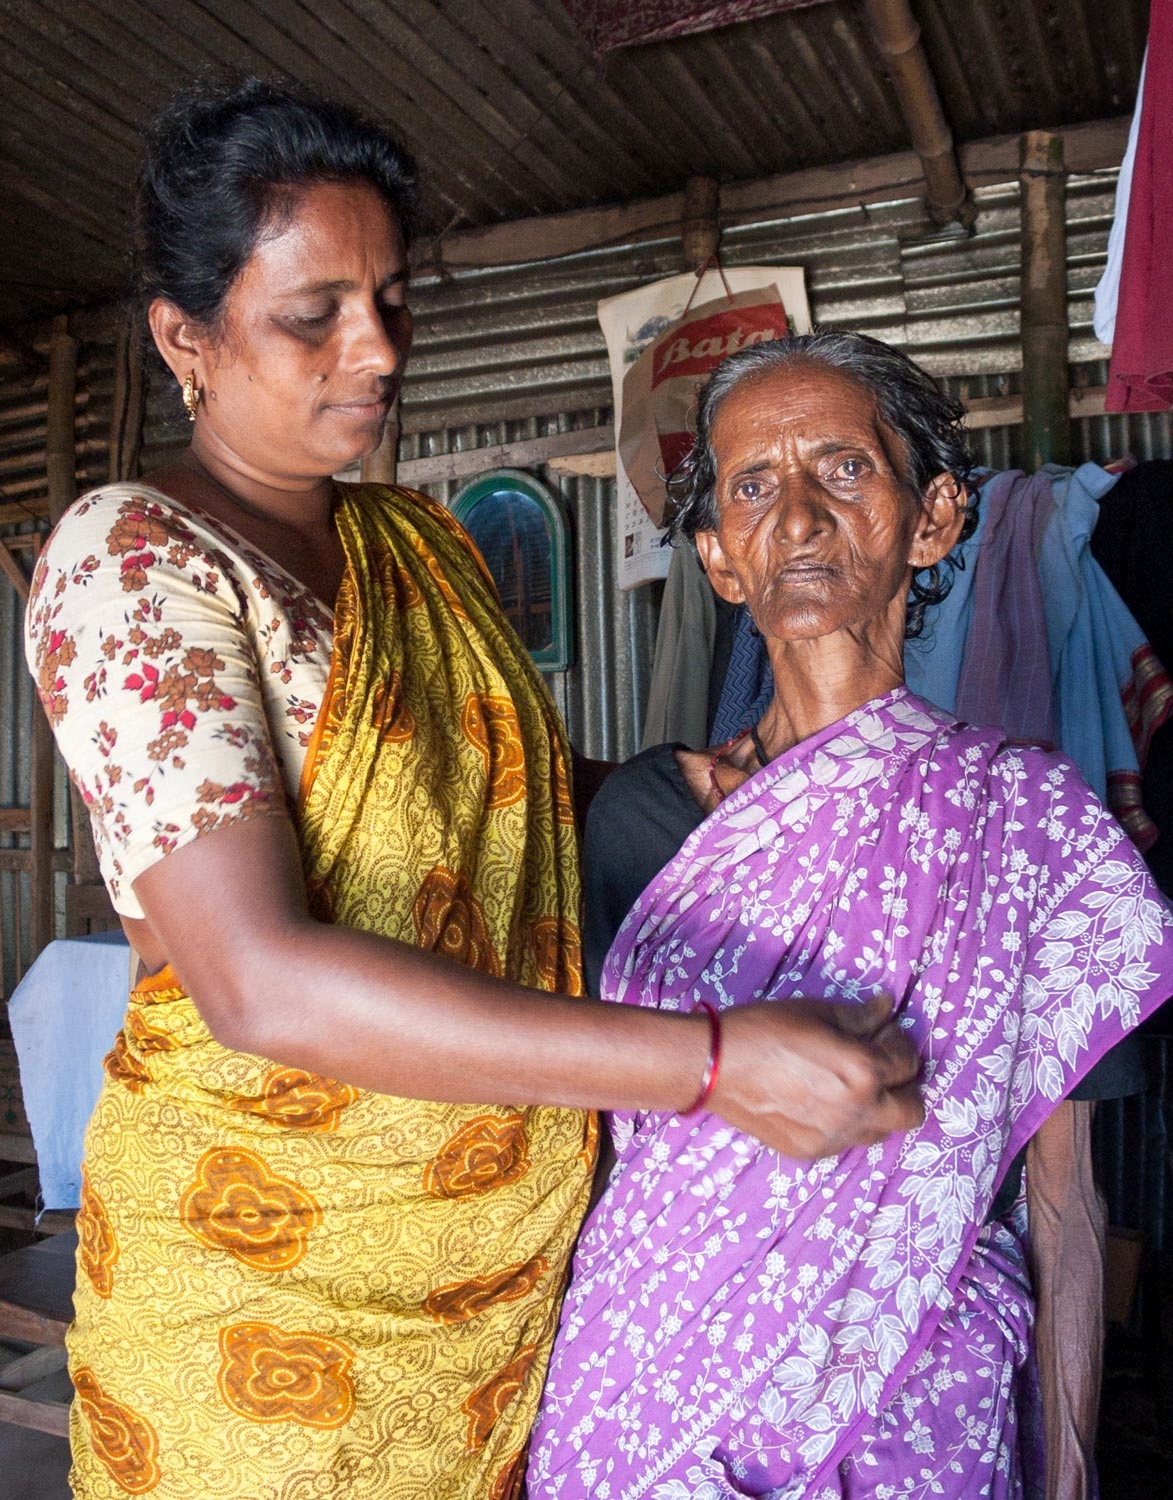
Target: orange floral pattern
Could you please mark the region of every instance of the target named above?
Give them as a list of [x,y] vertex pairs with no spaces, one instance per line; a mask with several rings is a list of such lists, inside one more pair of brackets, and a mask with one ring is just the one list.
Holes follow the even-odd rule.
[[495,1273],[437,1288],[424,1301],[424,1310],[439,1323],[456,1324],[468,1322],[493,1304],[510,1302],[526,1298],[548,1272],[548,1261],[540,1256],[525,1262],[509,1266]]
[[152,1023],[151,1018],[140,1009],[135,1008],[128,1011],[123,1032],[129,1031],[139,1052],[146,1055],[177,1050],[180,1044],[170,1032]]
[[159,1442],[157,1433],[151,1424],[131,1407],[108,1396],[91,1370],[83,1366],[72,1370],[72,1380],[93,1450],[110,1475],[123,1491],[134,1496],[148,1493],[159,1484],[162,1474],[159,1464]]
[[79,1240],[78,1256],[81,1265],[98,1295],[106,1300],[112,1295],[114,1281],[114,1268],[119,1256],[119,1248],[114,1228],[104,1202],[94,1188],[87,1169],[83,1163],[79,1212],[76,1224]]
[[518,1112],[506,1116],[492,1115],[476,1116],[464,1125],[447,1141],[439,1154],[425,1169],[423,1182],[425,1193],[434,1198],[459,1199],[486,1193],[520,1180],[530,1166],[524,1116]]
[[321,1225],[323,1213],[313,1198],[294,1184],[272,1172],[258,1155],[241,1147],[209,1149],[201,1158],[196,1177],[180,1199],[179,1216],[187,1230],[206,1247],[226,1252],[255,1269],[277,1272],[289,1270],[304,1258],[311,1233]]
[[517,1396],[532,1366],[537,1346],[530,1344],[525,1346],[510,1363],[490,1380],[476,1390],[462,1403],[461,1410],[469,1419],[466,1443],[469,1451],[477,1451],[487,1442],[497,1421],[510,1402]]
[[502,972],[501,962],[491,942],[482,905],[474,896],[466,874],[456,874],[441,865],[430,872],[421,885],[412,909],[417,945],[424,949],[442,953],[471,967],[499,977]]
[[556,774],[555,779],[555,820],[560,826],[571,829],[576,827],[575,811],[572,793],[572,779],[560,747],[557,747],[555,755]]
[[416,720],[404,698],[401,675],[395,672],[389,682],[381,681],[376,684],[372,696],[372,719],[379,732],[379,738],[382,743],[403,743],[411,740],[417,729]]
[[355,1386],[349,1372],[354,1358],[353,1351],[336,1340],[304,1332],[290,1333],[263,1322],[246,1322],[222,1329],[219,1340],[221,1362],[217,1385],[223,1399],[232,1410],[250,1420],[263,1423],[291,1421],[310,1428],[335,1429],[344,1426],[355,1410]]
[[228,1107],[249,1113],[283,1128],[317,1132],[331,1132],[337,1130],[343,1111],[360,1098],[360,1090],[301,1069],[274,1068],[265,1075],[260,1095],[235,1096],[227,1101]]
[[113,1048],[103,1059],[104,1071],[110,1079],[121,1084],[134,1093],[141,1093],[152,1081],[150,1072],[129,1050],[125,1031],[120,1029]]
[[532,925],[530,939],[540,984],[551,991],[577,994],[583,991],[583,974],[581,958],[581,937],[577,922],[567,916],[540,918]]
[[524,1447],[510,1459],[496,1475],[486,1500],[520,1500],[525,1473],[528,1447]]
[[483,754],[489,787],[488,807],[493,809],[511,806],[525,799],[527,789],[524,748],[517,714],[511,701],[500,697],[471,694],[465,700],[462,711],[461,726],[466,737]]

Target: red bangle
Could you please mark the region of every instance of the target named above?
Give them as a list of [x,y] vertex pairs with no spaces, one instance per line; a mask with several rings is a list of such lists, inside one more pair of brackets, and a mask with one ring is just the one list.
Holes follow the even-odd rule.
[[718,1080],[721,1057],[721,1023],[719,1011],[710,1003],[702,1001],[694,1009],[704,1011],[708,1017],[710,1029],[710,1047],[699,1093],[695,1100],[687,1109],[680,1111],[682,1117],[690,1116],[699,1112],[706,1106],[714,1091]]

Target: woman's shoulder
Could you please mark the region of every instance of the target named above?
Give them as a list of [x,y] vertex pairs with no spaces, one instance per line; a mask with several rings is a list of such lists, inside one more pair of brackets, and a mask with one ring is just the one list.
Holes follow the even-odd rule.
[[39,574],[55,568],[93,573],[101,569],[117,573],[125,589],[127,577],[137,577],[148,567],[164,562],[182,568],[193,558],[224,560],[223,540],[207,527],[198,515],[154,486],[140,482],[118,482],[91,490],[72,503],[54,527],[40,555]]

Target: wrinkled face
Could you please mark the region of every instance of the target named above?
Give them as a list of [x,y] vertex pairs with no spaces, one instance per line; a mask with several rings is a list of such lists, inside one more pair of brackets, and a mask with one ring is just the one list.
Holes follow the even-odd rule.
[[901,441],[881,422],[869,392],[842,373],[815,363],[799,363],[744,379],[721,403],[710,433],[716,465],[717,528],[697,535],[698,550],[716,590],[732,602],[746,602],[758,628],[768,639],[811,639],[864,625],[891,610],[902,616],[912,570],[940,558],[928,555],[918,534],[926,513],[907,479],[907,459]]
[[367,183],[313,183],[297,189],[290,205],[263,235],[227,295],[222,330],[202,348],[204,395],[197,421],[208,423],[218,441],[263,473],[287,477],[326,476],[376,449],[402,376],[412,337],[412,318],[406,303],[407,261],[401,228],[379,192]]

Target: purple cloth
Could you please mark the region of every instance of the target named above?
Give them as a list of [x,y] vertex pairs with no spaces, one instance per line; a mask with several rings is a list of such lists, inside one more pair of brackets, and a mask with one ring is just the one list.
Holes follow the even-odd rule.
[[1033,747],[1009,748],[998,731],[960,726],[901,687],[786,753],[749,780],[694,832],[629,913],[604,966],[602,991],[609,1000],[673,1010],[798,995],[860,1000],[887,988],[924,1057],[926,1120],[921,1129],[805,1166],[777,1156],[713,1116],[615,1115],[618,1168],[582,1235],[532,1444],[530,1500],[718,1500],[737,1495],[833,1500],[841,1496],[1013,1496],[1023,1492],[1017,1426],[1032,1310],[1019,1225],[984,1221],[1006,1167],[1052,1109],[1106,1051],[1173,990],[1173,917],[1125,834],[1061,757]]
[[973,613],[959,679],[956,704],[956,715],[967,723],[1001,725],[1009,739],[1053,744],[1052,672],[1037,560],[1054,503],[1051,475],[1040,473],[1030,477],[1013,469],[1000,475],[983,488],[981,505],[986,512],[983,545],[978,554],[973,586]]

